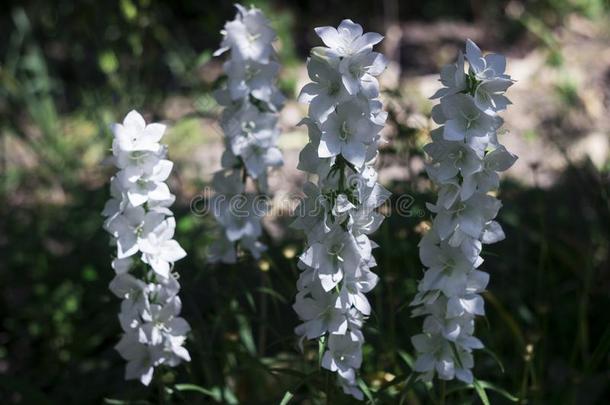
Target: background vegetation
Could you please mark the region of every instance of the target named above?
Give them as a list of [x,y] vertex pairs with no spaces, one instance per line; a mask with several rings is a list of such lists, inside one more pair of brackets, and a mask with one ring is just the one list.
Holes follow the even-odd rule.
[[[302,249],[301,235],[268,236],[271,250],[260,263],[244,256],[236,266],[212,266],[205,263],[205,250],[215,235],[211,218],[190,213],[190,200],[204,188],[211,172],[197,147],[219,144],[213,123],[217,109],[209,94],[219,76],[219,62],[210,58],[220,39],[219,30],[235,14],[231,2],[130,0],[112,1],[5,1],[0,7],[0,371],[0,402],[4,404],[103,403],[216,403],[275,404],[294,395],[290,403],[351,403],[336,389],[331,376],[317,367],[317,347],[307,346],[304,355],[298,352],[292,330],[298,321],[291,308],[297,275],[295,255]],[[308,50],[316,42],[311,27],[336,24],[346,16],[388,36],[401,26],[411,30],[390,53],[403,78],[433,74],[456,54],[430,44],[428,34],[440,33],[442,44],[463,44],[460,31],[452,38],[452,27],[475,27],[483,36],[483,48],[505,51],[515,60],[532,53],[543,56],[546,68],[553,72],[550,100],[557,112],[549,119],[544,108],[532,112],[545,117],[535,126],[511,134],[544,146],[532,152],[540,159],[527,167],[529,181],[509,176],[502,185],[503,209],[499,217],[508,239],[485,250],[485,267],[492,275],[486,301],[488,316],[476,325],[489,350],[476,354],[476,375],[482,380],[491,403],[600,404],[610,401],[610,278],[608,252],[610,236],[610,162],[606,153],[600,164],[587,157],[575,159],[570,145],[594,132],[610,138],[605,121],[596,119],[576,78],[570,74],[570,56],[563,51],[564,32],[576,24],[579,41],[606,41],[605,53],[583,70],[602,71],[596,84],[600,117],[610,117],[610,63],[607,58],[609,3],[602,0],[472,1],[464,2],[433,0],[423,2],[311,0],[287,2],[263,0],[250,2],[266,10],[280,36],[278,48],[285,67],[280,86],[291,97],[295,96]],[[111,251],[100,213],[108,194],[109,167],[102,165],[112,139],[107,127],[134,107],[147,113],[147,119],[167,121],[172,126],[167,138],[175,167],[170,186],[176,194],[177,239],[190,255],[177,264],[183,287],[184,316],[193,325],[190,365],[161,372],[163,385],[151,390],[123,379],[124,363],[113,349],[121,332],[116,318],[119,302],[108,290]],[[409,304],[421,273],[416,247],[425,223],[424,204],[434,197],[421,169],[421,145],[427,141],[427,129],[404,116],[426,119],[430,107],[399,81],[386,87],[392,141],[383,151],[382,167],[400,166],[409,176],[386,181],[394,195],[410,194],[415,198],[411,217],[391,215],[374,238],[381,246],[376,253],[381,281],[370,297],[375,312],[365,328],[367,340],[362,378],[370,404],[472,403],[481,400],[472,388],[455,383],[430,387],[411,378],[411,337],[422,321],[410,318]],[[546,146],[564,159],[550,180],[538,169],[549,159]],[[279,212],[274,222],[281,230],[289,222],[288,213]]]

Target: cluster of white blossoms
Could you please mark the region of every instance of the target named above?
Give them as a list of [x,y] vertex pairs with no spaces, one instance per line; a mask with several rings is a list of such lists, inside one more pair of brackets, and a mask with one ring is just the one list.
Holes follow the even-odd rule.
[[145,386],[150,383],[156,366],[165,365],[173,367],[184,361],[190,361],[190,356],[184,345],[190,327],[186,321],[180,317],[181,303],[178,294],[180,287],[173,269],[174,262],[186,256],[185,252],[173,238],[176,222],[169,208],[175,199],[165,182],[174,164],[166,158],[166,146],[159,143],[165,131],[165,126],[157,123],[147,124],[137,111],[131,111],[125,118],[122,124],[115,124],[113,128],[114,136],[112,147],[114,165],[120,170],[111,180],[111,199],[107,202],[102,214],[105,218],[104,227],[113,237],[113,242],[116,246],[116,257],[111,264],[116,274],[109,287],[116,296],[123,299],[119,318],[124,334],[115,348],[127,362],[125,379],[139,379]]
[[472,350],[482,348],[482,342],[474,336],[475,316],[484,314],[484,302],[481,296],[489,281],[489,275],[478,269],[483,261],[480,255],[483,244],[493,243],[505,238],[501,226],[494,220],[502,203],[491,194],[499,188],[499,172],[507,170],[518,159],[499,143],[497,133],[503,122],[497,114],[511,103],[503,94],[514,81],[505,73],[506,61],[504,56],[493,54],[483,56],[480,49],[469,39],[466,44],[466,58],[469,67],[466,73],[464,55],[460,52],[458,62],[443,67],[440,81],[444,86],[431,98],[440,98],[440,104],[435,106],[432,112],[433,120],[441,126],[432,132],[432,142],[423,148],[430,159],[426,172],[439,188],[436,204],[428,204],[429,210],[436,214],[431,228],[419,243],[421,263],[427,268],[418,287],[418,292],[411,305],[415,306],[412,316],[424,316],[423,332],[411,338],[417,353],[415,371],[420,372],[423,380],[430,381],[436,373],[441,380],[458,379],[471,384],[473,361]]
[[298,216],[292,227],[305,231],[307,238],[307,246],[299,261],[301,272],[297,285],[298,291],[293,307],[303,323],[296,327],[295,333],[303,339],[323,339],[325,349],[322,359],[322,367],[337,373],[339,383],[345,392],[359,399],[364,398],[356,382],[356,372],[361,366],[363,341],[362,324],[372,311],[365,294],[375,288],[378,278],[370,269],[376,265],[371,249],[378,246],[367,237],[381,225],[383,216],[375,210],[388,199],[390,193],[377,183],[377,174],[373,166],[378,152],[379,134],[387,117],[379,98],[379,85],[376,77],[384,71],[387,62],[383,56],[371,49],[384,38],[378,33],[364,33],[361,26],[349,20],[343,20],[338,28],[321,26],[315,30],[326,46],[313,48],[307,63],[308,74],[312,82],[304,86],[299,97],[300,101],[310,104],[308,116],[301,122],[308,126],[309,142],[301,152],[298,167],[317,179],[317,183],[307,182],[304,186],[305,198],[298,208]]
[[223,64],[227,82],[215,93],[216,102],[225,107],[221,117],[221,122],[226,148],[221,160],[222,169],[214,175],[213,183],[217,194],[212,201],[212,211],[223,232],[210,248],[209,261],[216,262],[235,263],[237,256],[236,247],[238,243],[257,259],[267,247],[258,240],[262,233],[261,221],[266,209],[254,195],[244,193],[248,176],[254,183],[259,193],[266,193],[268,168],[283,165],[282,155],[276,144],[280,132],[277,126],[278,114],[285,100],[275,83],[280,67],[272,43],[277,36],[260,10],[236,5],[238,11],[235,20],[227,22],[222,32],[223,38],[220,49],[215,52],[215,57],[229,50],[230,58]]

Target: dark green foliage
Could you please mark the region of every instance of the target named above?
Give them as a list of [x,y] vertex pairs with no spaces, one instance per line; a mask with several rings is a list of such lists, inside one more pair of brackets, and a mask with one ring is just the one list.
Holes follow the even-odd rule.
[[[224,21],[235,13],[230,1],[93,0],[7,1],[0,6],[0,262],[0,404],[39,404],[236,403],[255,404],[354,403],[334,386],[334,376],[318,368],[318,346],[308,342],[302,355],[292,332],[298,321],[291,307],[298,275],[295,253],[302,251],[302,236],[290,231],[282,241],[269,241],[271,248],[261,264],[245,256],[234,266],[206,265],[205,250],[215,236],[211,218],[190,213],[193,184],[180,184],[190,145],[207,142],[194,121],[181,120],[176,137],[189,142],[177,162],[170,186],[180,195],[174,209],[177,220],[177,238],[189,255],[176,264],[183,287],[183,314],[193,327],[188,345],[193,361],[176,369],[161,369],[152,388],[123,380],[124,363],[113,347],[121,335],[117,317],[120,302],[106,288],[111,279],[109,236],[103,231],[101,211],[108,196],[109,171],[100,164],[111,142],[107,125],[135,106],[157,116],[167,96],[184,95],[197,100],[195,116],[215,116],[209,93],[214,84],[203,78]],[[571,165],[549,190],[509,183],[502,184],[500,220],[508,239],[484,250],[484,268],[492,275],[486,302],[488,316],[476,325],[489,351],[477,351],[475,373],[479,379],[473,387],[453,382],[432,387],[415,380],[410,336],[420,329],[420,319],[411,319],[409,305],[422,271],[417,248],[423,221],[429,218],[424,204],[435,199],[432,191],[416,193],[423,177],[392,184],[392,209],[399,203],[399,196],[409,195],[407,216],[391,215],[374,236],[380,283],[369,297],[374,311],[364,330],[366,337],[361,386],[371,404],[468,404],[488,399],[491,404],[513,403],[514,398],[536,404],[606,403],[610,395],[610,293],[608,246],[610,239],[610,207],[608,173],[586,164]],[[295,66],[313,43],[312,26],[335,23],[348,16],[374,29],[394,20],[433,20],[450,17],[473,22],[489,17],[509,40],[519,38],[525,28],[539,38],[540,44],[553,51],[554,44],[536,27],[557,25],[573,10],[592,17],[608,8],[607,2],[555,0],[528,2],[527,19],[517,23],[502,14],[508,2],[495,0],[481,11],[471,2],[400,2],[398,15],[384,15],[384,2],[360,1],[345,1],[254,1],[269,14],[280,35],[282,62]],[[406,127],[390,112],[398,133],[394,143],[382,151],[381,161],[406,161],[422,154],[415,129]],[[18,139],[30,148],[35,164],[7,165],[12,139]],[[568,105],[578,96],[570,83],[556,89]],[[281,88],[295,96],[296,77],[282,77]]]

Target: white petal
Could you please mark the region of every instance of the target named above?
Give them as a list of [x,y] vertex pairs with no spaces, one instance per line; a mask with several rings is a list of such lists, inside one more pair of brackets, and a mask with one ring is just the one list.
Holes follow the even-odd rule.
[[123,125],[127,127],[133,127],[136,129],[140,130],[144,130],[146,126],[146,123],[144,119],[136,110],[131,110],[126,116],[123,121]]

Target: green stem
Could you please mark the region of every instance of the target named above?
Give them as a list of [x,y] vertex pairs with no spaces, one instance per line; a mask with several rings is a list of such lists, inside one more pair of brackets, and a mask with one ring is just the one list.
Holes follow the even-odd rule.
[[445,405],[446,393],[446,382],[445,380],[441,380],[440,389],[439,401],[439,405]]
[[165,387],[162,374],[159,374],[158,379],[157,377],[158,388],[159,405],[164,405],[166,404]]
[[343,193],[345,189],[345,161],[344,159],[340,154],[337,159],[337,163],[339,174],[339,193]]
[[325,384],[326,400],[326,404],[329,405],[331,404],[331,397],[330,376],[329,377],[330,373],[329,372],[325,372]]

